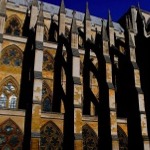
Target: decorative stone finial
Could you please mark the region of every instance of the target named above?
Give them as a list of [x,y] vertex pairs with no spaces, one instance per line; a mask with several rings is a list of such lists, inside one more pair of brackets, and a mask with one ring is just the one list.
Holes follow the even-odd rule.
[[33,0],[32,3],[32,5],[38,7],[38,1],[37,0]]
[[86,9],[85,18],[86,20],[90,20],[91,22],[91,19],[89,10],[88,6],[88,2],[86,2]]
[[102,31],[101,29],[102,36],[102,40],[107,41],[108,41],[108,36],[106,30],[106,28],[104,24],[104,20],[102,18]]
[[40,5],[40,10],[37,22],[38,24],[43,25],[44,23],[43,8],[43,4],[44,5],[42,1]]
[[113,24],[111,16],[110,10],[108,10],[108,26],[110,27],[114,27]]
[[64,0],[61,1],[60,9],[60,13],[62,13],[66,14],[65,7]]
[[76,11],[73,11],[72,13],[73,17],[72,24],[71,32],[74,33],[78,34],[78,31],[76,23],[76,18],[75,17]]

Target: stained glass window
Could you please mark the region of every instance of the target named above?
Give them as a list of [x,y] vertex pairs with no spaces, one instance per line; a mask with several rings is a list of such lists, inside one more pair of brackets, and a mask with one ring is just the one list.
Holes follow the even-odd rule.
[[124,131],[118,126],[117,127],[118,132],[119,144],[119,150],[128,150],[128,139]]
[[40,150],[61,150],[64,148],[62,147],[63,141],[63,136],[60,130],[54,123],[50,121],[51,122],[49,122],[41,128],[41,133],[40,146]]
[[50,112],[51,110],[51,105],[52,93],[49,87],[46,82],[43,82],[43,84],[42,95],[43,102],[42,106],[43,104],[42,109],[43,111]]
[[19,19],[15,16],[14,16],[9,19],[8,20],[6,24],[7,24],[6,29],[6,33],[9,34],[19,36],[21,35],[21,25]]
[[7,97],[6,96],[3,92],[0,96],[0,108],[5,108],[6,106]]
[[1,85],[0,92],[0,108],[9,108],[13,109],[17,108],[18,99],[17,94],[18,96],[17,92],[18,94],[16,86],[11,80],[6,80],[6,82],[5,82]]
[[17,97],[15,95],[11,95],[13,96],[10,96],[9,101],[9,108],[16,108],[17,101]]
[[84,125],[82,129],[83,141],[83,149],[86,150],[97,150],[98,148],[98,139],[96,134],[91,127],[90,128],[87,124],[85,125]]
[[23,135],[19,127],[10,119],[8,119],[8,120],[4,122],[4,123],[0,125],[0,149],[3,150],[21,150],[22,148]]
[[53,72],[54,68],[54,60],[52,56],[47,52],[45,50],[43,57],[43,70],[47,71],[51,71],[52,70]]
[[2,51],[2,55],[1,59],[2,57],[1,64],[9,65],[14,66],[16,67],[21,66],[22,66],[22,61],[23,57],[22,54],[19,49],[15,46],[11,46],[10,48],[7,48]]

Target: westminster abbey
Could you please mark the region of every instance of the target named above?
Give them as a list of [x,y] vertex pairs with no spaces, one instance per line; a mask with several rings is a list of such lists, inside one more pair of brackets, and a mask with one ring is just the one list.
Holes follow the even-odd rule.
[[150,64],[150,59],[149,55],[150,47],[150,13],[138,7],[132,6],[128,10],[117,22],[113,22],[111,12],[108,10],[108,18],[104,19],[90,15],[90,11],[87,2],[84,13],[65,8],[65,1],[61,0],[59,6],[36,0],[0,0],[0,150],[129,150],[150,150],[150,143],[149,139],[150,133]]

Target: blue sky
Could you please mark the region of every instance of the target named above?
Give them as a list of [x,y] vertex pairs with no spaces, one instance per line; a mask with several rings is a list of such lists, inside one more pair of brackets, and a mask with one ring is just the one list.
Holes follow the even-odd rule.
[[[107,19],[108,11],[109,8],[111,12],[111,14],[113,21],[117,21],[130,7],[130,6],[135,5],[133,6],[138,6],[138,1],[140,5],[140,8],[145,10],[150,11],[150,0],[64,0],[66,8],[68,8],[79,11],[84,12],[85,12],[86,1],[87,3],[88,1],[89,5],[90,14],[96,16]],[[45,1],[53,4],[60,5],[60,1],[62,0],[43,0]]]

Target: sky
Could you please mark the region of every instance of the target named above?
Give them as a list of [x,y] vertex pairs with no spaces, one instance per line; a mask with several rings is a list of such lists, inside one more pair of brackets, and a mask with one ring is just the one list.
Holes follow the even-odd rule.
[[[67,8],[82,12],[85,12],[86,2],[88,2],[89,6],[89,10],[91,15],[92,15],[106,19],[107,19],[108,14],[108,10],[110,10],[112,18],[113,21],[117,21],[130,7],[131,6],[135,6],[137,7],[139,2],[139,4],[141,9],[143,9],[150,12],[150,0],[64,0],[65,6]],[[43,1],[51,3],[53,4],[60,5],[61,0],[45,0]]]

